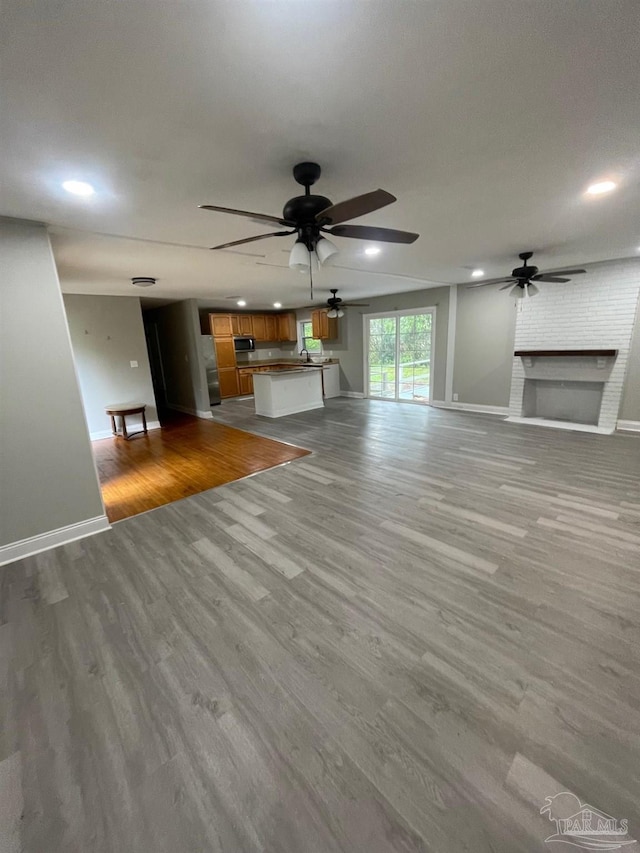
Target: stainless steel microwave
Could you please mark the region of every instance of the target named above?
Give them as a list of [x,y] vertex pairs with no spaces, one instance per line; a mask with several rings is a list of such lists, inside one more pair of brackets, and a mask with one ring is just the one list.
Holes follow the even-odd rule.
[[250,352],[255,351],[255,339],[249,336],[245,337],[234,337],[234,346],[235,352]]

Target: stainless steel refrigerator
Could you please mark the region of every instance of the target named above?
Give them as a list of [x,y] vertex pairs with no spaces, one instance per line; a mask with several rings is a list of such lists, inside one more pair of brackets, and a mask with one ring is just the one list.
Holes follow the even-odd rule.
[[205,368],[207,381],[210,406],[219,405],[221,401],[217,361],[213,337],[210,335],[201,335],[201,350]]

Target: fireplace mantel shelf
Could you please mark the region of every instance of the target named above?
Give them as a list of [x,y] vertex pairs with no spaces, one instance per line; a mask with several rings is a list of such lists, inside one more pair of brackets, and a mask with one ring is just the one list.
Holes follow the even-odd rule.
[[613,358],[617,356],[619,350],[613,349],[587,349],[583,350],[520,350],[514,351],[514,356],[530,358],[537,357],[584,357],[607,358]]

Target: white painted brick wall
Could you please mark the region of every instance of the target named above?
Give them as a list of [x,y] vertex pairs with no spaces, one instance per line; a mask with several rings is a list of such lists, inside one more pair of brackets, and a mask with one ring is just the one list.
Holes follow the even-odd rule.
[[[605,384],[598,427],[614,430],[617,420],[630,344],[640,292],[640,261],[626,260],[589,265],[587,274],[575,277],[570,284],[540,284],[540,293],[530,300],[522,299],[522,310],[518,312],[516,322],[515,349],[567,349],[612,348],[618,350],[618,355],[608,380]],[[517,417],[521,416],[525,374],[521,359],[514,357],[510,401],[510,414]]]

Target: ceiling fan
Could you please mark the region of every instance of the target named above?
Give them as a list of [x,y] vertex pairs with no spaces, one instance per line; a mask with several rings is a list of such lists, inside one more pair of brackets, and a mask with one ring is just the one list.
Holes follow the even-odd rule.
[[335,287],[330,290],[332,296],[327,299],[327,316],[331,319],[339,318],[344,316],[344,308],[349,307],[368,307],[369,303],[345,303],[340,297],[336,296],[338,291]]
[[510,294],[518,298],[535,296],[540,290],[534,282],[566,283],[571,280],[568,276],[587,273],[585,269],[573,269],[554,271],[540,272],[537,266],[527,264],[534,252],[528,251],[519,254],[519,258],[523,261],[523,265],[512,270],[511,276],[483,281],[475,284],[466,285],[470,288],[481,287],[500,283],[504,283],[500,290],[511,288]]
[[309,271],[316,262],[324,263],[338,252],[337,248],[324,234],[336,236],[384,242],[409,244],[418,239],[418,234],[399,230],[369,226],[342,224],[347,221],[370,213],[396,201],[393,195],[380,189],[334,204],[324,196],[311,194],[310,187],[320,178],[321,168],[317,163],[303,162],[293,168],[293,178],[305,188],[305,194],[289,199],[284,206],[282,216],[273,216],[212,205],[200,205],[201,209],[243,216],[252,220],[286,227],[291,230],[282,230],[217,245],[211,249],[219,250],[271,237],[287,236],[297,232],[298,236],[290,254],[289,266],[302,272]]

